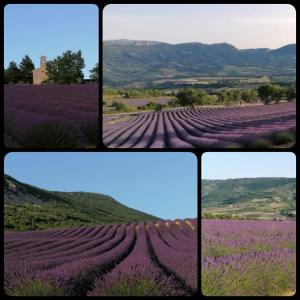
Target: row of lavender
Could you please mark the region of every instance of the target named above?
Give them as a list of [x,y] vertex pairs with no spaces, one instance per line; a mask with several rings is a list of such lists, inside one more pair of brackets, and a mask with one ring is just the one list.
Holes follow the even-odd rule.
[[195,112],[188,109],[177,109],[166,111],[159,113],[155,112],[139,114],[138,116],[121,122],[107,123],[104,119],[103,132],[103,143],[110,148],[163,148],[167,147],[176,148],[215,147],[243,147],[272,146],[273,143],[278,144],[285,143],[294,139],[296,124],[296,102],[291,103],[284,103],[272,105],[262,105],[243,107],[209,107],[197,108]]
[[4,114],[5,136],[5,146],[14,148],[25,147],[31,148],[38,147],[54,148],[74,147],[82,147],[97,146],[99,139],[99,87],[95,84],[76,84],[74,85],[5,85],[4,90]]
[[202,293],[208,296],[252,296],[279,296],[293,293],[296,289],[296,222],[292,221],[251,221],[219,220],[202,220],[202,235],[201,239],[202,247],[201,275]]
[[109,225],[68,229],[56,229],[32,232],[5,233],[5,260],[5,291],[11,295],[152,295],[187,295],[196,291],[197,287],[197,220],[192,219],[183,221],[179,220],[153,223],[154,222],[116,225]]

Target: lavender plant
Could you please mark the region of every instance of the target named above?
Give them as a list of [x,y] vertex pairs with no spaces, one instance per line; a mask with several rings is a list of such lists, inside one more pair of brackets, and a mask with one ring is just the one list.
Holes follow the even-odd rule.
[[283,295],[287,292],[295,291],[296,287],[296,252],[295,248],[296,244],[296,229],[294,221],[254,221],[222,220],[202,220],[202,257],[201,266],[202,274],[201,278],[202,294],[209,296],[278,296]]
[[[196,280],[196,263],[197,241],[195,233],[197,226],[196,220],[177,221],[168,221],[155,224],[151,223],[94,226],[63,229],[53,229],[24,232],[6,232],[4,247],[4,285],[6,293],[13,296],[40,296],[133,295],[145,296],[190,295],[192,291],[189,285]],[[173,260],[166,258],[167,254],[175,255]],[[167,240],[169,246],[163,246]],[[159,231],[157,227],[162,227]]]

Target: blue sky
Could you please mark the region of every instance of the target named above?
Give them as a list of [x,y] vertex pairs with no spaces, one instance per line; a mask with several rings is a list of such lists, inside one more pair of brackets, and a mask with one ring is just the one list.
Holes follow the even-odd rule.
[[296,156],[291,152],[219,152],[207,152],[202,155],[201,162],[202,179],[218,179],[241,178],[266,177],[287,177],[296,178]]
[[49,60],[55,58],[67,50],[77,51],[82,49],[82,54],[85,60],[85,67],[84,72],[85,78],[89,78],[89,72],[95,65],[98,61],[99,41],[98,6],[89,4],[87,5],[40,4],[10,4],[5,6],[4,17],[4,64],[6,69],[10,61],[16,61],[18,64],[26,54],[30,56],[34,63],[37,69],[39,66],[39,57],[45,54]]
[[192,42],[213,43],[218,43],[227,42],[241,49],[250,48],[277,48],[287,44],[296,42],[296,13],[293,6],[286,4],[205,4],[148,4],[134,4],[130,5],[116,4],[112,4],[105,7],[103,15],[103,28],[104,40],[111,39],[134,39],[151,40],[172,43]]
[[125,205],[157,216],[166,219],[197,217],[197,157],[190,153],[123,153],[119,152],[109,153],[69,153],[65,152],[47,153],[9,153],[5,158],[4,167],[5,173],[20,181],[49,190],[64,191],[82,191],[103,193],[111,196]]

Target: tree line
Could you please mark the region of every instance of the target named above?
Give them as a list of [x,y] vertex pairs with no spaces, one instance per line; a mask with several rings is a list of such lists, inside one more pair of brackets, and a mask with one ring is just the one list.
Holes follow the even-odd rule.
[[280,100],[285,98],[287,101],[291,101],[296,98],[296,89],[294,86],[282,87],[278,85],[266,84],[261,86],[257,90],[253,89],[229,89],[221,90],[216,96],[210,95],[203,89],[187,88],[181,89],[176,95],[178,103],[182,106],[189,106],[193,107],[195,105],[214,105],[216,104],[229,105],[247,103],[253,103],[258,102],[259,98],[264,104],[268,104],[274,101],[274,102],[278,103]]
[[[49,78],[42,83],[54,83],[61,84],[82,83],[84,80],[83,69],[85,66],[84,58],[82,56],[81,50],[74,52],[68,50],[60,56],[58,56],[54,59],[46,62],[46,72],[48,77]],[[13,83],[26,83],[33,84],[33,76],[32,72],[35,68],[34,64],[29,56],[25,55],[22,59],[18,66],[15,61],[10,62],[8,68],[4,70],[4,84]],[[97,63],[93,69],[89,71],[90,73],[90,80],[98,82],[99,80],[99,64]]]
[[254,218],[243,216],[232,214],[223,214],[207,213],[205,212],[201,214],[202,219],[218,219],[235,220],[255,220],[255,218]]
[[[269,104],[273,102],[277,103],[283,99],[290,101],[296,98],[296,89],[293,85],[285,87],[282,87],[278,85],[270,84],[260,85],[259,89],[224,89],[213,95],[208,93],[206,90],[199,88],[194,88],[190,87],[181,89],[176,93],[173,91],[168,93],[169,97],[171,95],[175,97],[166,104],[162,104],[151,101],[146,105],[137,107],[140,110],[149,110],[160,111],[166,108],[182,107],[182,106],[194,109],[196,105],[240,105],[243,103],[255,103],[261,101],[265,104]],[[111,95],[115,97],[129,98],[142,97],[152,97],[167,96],[166,92],[162,90],[152,89],[120,89],[116,90],[112,89],[104,89],[103,94],[106,95]],[[114,101],[111,106],[115,111],[122,112],[127,112],[132,111],[125,103]],[[102,105],[106,105],[105,100]]]

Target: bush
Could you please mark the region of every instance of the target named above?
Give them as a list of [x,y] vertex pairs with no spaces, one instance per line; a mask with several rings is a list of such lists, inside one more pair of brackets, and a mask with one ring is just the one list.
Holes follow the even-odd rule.
[[277,104],[284,95],[284,89],[282,88],[278,85],[266,84],[267,85],[263,85],[258,88],[258,94],[261,99],[265,104],[269,104],[271,100],[274,100]]
[[150,101],[145,107],[145,109],[156,110],[154,111],[160,112],[165,106],[165,105],[158,103],[157,103]]
[[263,138],[259,138],[261,139],[258,139],[249,143],[249,147],[256,148],[270,148],[274,145],[272,143],[269,139]]
[[52,283],[48,281],[43,281],[37,278],[32,278],[27,280],[23,279],[21,280],[20,284],[15,287],[12,289],[7,291],[8,294],[12,296],[66,296],[69,294],[63,288],[56,284]]
[[271,136],[271,138],[273,142],[275,145],[279,145],[289,143],[295,141],[295,138],[291,133],[287,132],[280,132]]
[[158,112],[162,111],[162,110],[165,106],[165,105],[158,103],[157,103],[154,109],[157,113]]
[[241,94],[240,90],[236,89],[227,89],[221,91],[218,96],[218,102],[219,102],[225,105],[236,104],[234,103],[239,103],[241,99]]
[[146,263],[139,262],[134,264],[131,260],[130,263],[125,270],[118,270],[114,269],[109,275],[109,273],[101,277],[97,277],[94,281],[92,290],[87,293],[88,296],[179,296],[182,291],[176,286],[172,276],[166,276],[155,267]]
[[46,122],[35,126],[27,133],[22,137],[20,143],[22,147],[33,148],[74,148],[79,147],[84,144],[84,140],[82,136],[78,133],[74,127],[66,124],[51,122]]
[[199,105],[203,104],[203,99],[207,94],[205,93],[207,92],[202,89],[188,88],[184,88],[179,91],[176,96],[181,106],[189,106],[193,108],[194,106],[198,104]]
[[[107,287],[101,291],[98,295],[97,290],[91,295],[106,296],[159,296],[163,295],[166,288],[162,286],[158,283],[149,278],[129,277],[131,278],[123,278],[118,280],[113,284],[109,287]],[[165,296],[170,296],[167,292]]]
[[245,102],[251,102],[249,103],[257,101],[258,93],[256,90],[252,89],[246,89],[248,90],[243,90],[241,93],[241,99]]
[[171,108],[178,107],[180,106],[180,101],[179,103],[178,99],[172,99],[174,100],[170,100],[167,105],[167,106]]
[[265,104],[269,104],[273,89],[273,86],[270,84],[265,84],[267,85],[263,85],[258,88],[258,94],[260,98]]
[[275,101],[277,103],[279,102],[282,97],[283,99],[284,93],[284,89],[283,89],[279,86],[278,85],[274,85],[273,88],[271,95],[271,99]]
[[205,105],[215,105],[216,103],[216,98],[215,100],[214,96],[210,95],[206,95],[202,97],[202,104]]
[[118,102],[114,101],[111,106],[112,107],[116,110],[119,111],[129,111],[129,109],[127,105],[121,102]]
[[11,223],[5,223],[5,226],[4,227],[6,230],[15,229],[15,225]]
[[296,98],[296,91],[295,87],[291,86],[286,88],[285,87],[284,92],[285,96],[288,101],[290,101]]

